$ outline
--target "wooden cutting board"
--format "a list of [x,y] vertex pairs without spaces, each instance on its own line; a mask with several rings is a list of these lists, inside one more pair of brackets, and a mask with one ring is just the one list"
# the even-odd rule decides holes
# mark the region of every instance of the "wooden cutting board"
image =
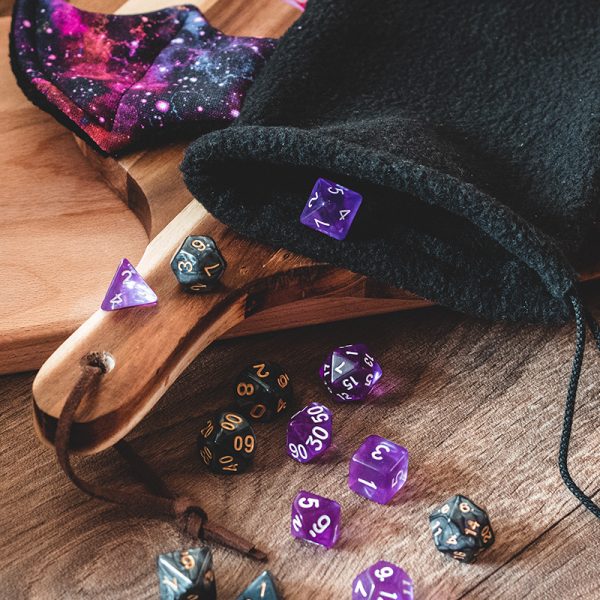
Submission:
[[[147,245],[192,199],[181,179],[178,166],[188,142],[170,145],[155,151],[135,153],[120,161],[103,160],[84,146],[83,150],[91,164],[80,153],[71,133],[59,125],[49,116],[29,103],[17,86],[5,51],[0,59],[0,140],[3,151],[0,161],[3,181],[0,194],[0,374],[36,369],[87,318],[98,308],[121,257],[127,257],[134,265],[139,261]],[[351,290],[339,290],[325,299],[319,298],[264,312],[242,323],[227,335],[242,335],[411,308],[428,304],[407,293],[388,289],[364,279]],[[198,3],[211,21],[229,33],[264,36],[281,34],[300,13],[279,0],[206,0]],[[168,1],[133,0],[120,12],[143,12],[174,4]],[[82,8],[102,11],[102,3],[87,0],[76,2]],[[10,18],[1,18],[0,37],[7,41]]]

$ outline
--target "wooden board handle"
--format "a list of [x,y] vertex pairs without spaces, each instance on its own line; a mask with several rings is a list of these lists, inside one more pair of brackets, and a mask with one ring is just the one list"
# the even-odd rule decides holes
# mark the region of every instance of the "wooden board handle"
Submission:
[[[73,430],[72,445],[75,451],[86,454],[106,449],[127,434],[148,412],[193,359],[214,340],[250,315],[269,308],[306,298],[349,291],[355,286],[365,285],[363,277],[300,257],[284,250],[273,250],[235,234],[208,214],[197,201],[192,201],[149,245],[138,267],[140,273],[160,298],[156,306],[134,308],[109,312],[98,310],[48,359],[39,372],[33,384],[34,406],[38,431],[45,440],[52,442],[57,420],[66,399],[79,377],[82,361],[92,352],[109,353],[115,366],[103,377],[97,392],[85,399],[77,413]],[[229,264],[217,290],[207,294],[188,294],[180,287],[170,268],[170,260],[186,237],[191,234],[212,236]]]

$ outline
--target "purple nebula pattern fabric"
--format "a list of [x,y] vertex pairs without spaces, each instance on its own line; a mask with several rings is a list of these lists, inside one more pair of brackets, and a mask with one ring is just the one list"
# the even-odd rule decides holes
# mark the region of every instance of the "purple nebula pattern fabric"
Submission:
[[272,39],[228,36],[211,26],[198,9],[186,4],[140,15],[108,15],[81,11],[64,0],[16,0],[11,35],[11,59],[13,70],[22,89],[33,102],[49,112],[105,153],[115,154],[131,147],[153,142],[159,135],[172,134],[182,130],[199,132],[226,126],[238,116],[246,92],[261,67],[274,50],[276,42]]

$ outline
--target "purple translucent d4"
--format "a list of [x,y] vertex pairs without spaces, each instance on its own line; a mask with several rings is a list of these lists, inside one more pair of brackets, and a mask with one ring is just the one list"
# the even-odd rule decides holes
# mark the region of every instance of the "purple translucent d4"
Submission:
[[414,590],[412,580],[405,571],[392,563],[385,561],[379,561],[359,574],[355,579],[352,585],[352,600],[382,600],[386,599],[403,600],[412,600],[414,596]]
[[330,447],[332,438],[332,413],[328,408],[321,404],[313,402],[297,413],[292,417],[288,425],[287,436],[287,452],[289,456],[301,463],[306,463],[323,454]]
[[382,369],[370,353],[368,348],[363,344],[354,344],[337,348],[328,355],[320,370],[320,377],[331,394],[340,402],[360,401],[365,399],[382,375]]
[[339,528],[341,512],[341,507],[337,502],[305,491],[300,491],[292,503],[291,524],[291,536],[298,538],[330,548],[337,542],[339,535]]
[[345,187],[328,180],[320,178],[316,182],[309,199],[300,217],[301,223],[313,229],[338,240],[342,240],[346,238],[362,201],[361,195]]
[[352,457],[349,468],[349,476],[348,485],[355,493],[380,504],[387,504],[405,483],[408,471],[408,453],[407,449],[379,436],[372,435],[367,438]]
[[157,303],[157,296],[136,270],[126,258],[123,258],[115,274],[100,308],[106,311],[110,311],[137,306],[152,305]]

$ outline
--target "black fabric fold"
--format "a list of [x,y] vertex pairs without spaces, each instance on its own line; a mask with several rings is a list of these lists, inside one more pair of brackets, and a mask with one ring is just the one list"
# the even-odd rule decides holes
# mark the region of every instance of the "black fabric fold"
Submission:
[[[573,313],[567,294],[576,278],[568,259],[591,235],[599,209],[598,192],[600,76],[600,8],[595,2],[579,0],[567,5],[556,0],[483,3],[478,1],[312,0],[303,16],[291,27],[250,90],[238,121],[227,129],[205,135],[191,145],[181,166],[188,186],[210,212],[236,230],[276,247],[280,246],[366,274],[460,311],[493,319],[563,322]],[[348,238],[340,243],[302,226],[298,219],[314,182],[321,175],[360,192],[365,198]]]

